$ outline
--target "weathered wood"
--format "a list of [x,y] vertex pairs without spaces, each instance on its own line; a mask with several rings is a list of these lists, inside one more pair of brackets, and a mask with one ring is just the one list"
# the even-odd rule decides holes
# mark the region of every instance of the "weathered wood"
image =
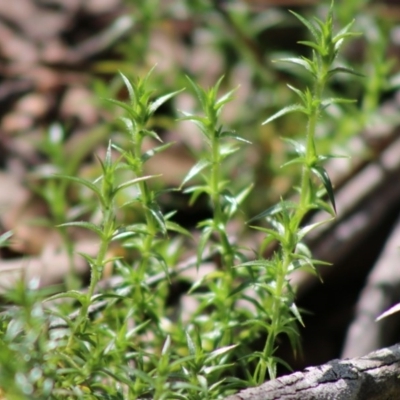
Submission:
[[321,366],[307,368],[302,372],[298,372],[269,381],[257,387],[246,389],[234,395],[225,398],[225,400],[329,400],[369,400],[400,399],[400,344],[379,350],[362,357],[345,360],[333,360]]

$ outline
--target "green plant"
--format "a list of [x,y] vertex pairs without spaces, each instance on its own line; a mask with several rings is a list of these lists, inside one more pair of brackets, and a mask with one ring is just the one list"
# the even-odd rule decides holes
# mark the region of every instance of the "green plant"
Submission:
[[[324,210],[334,218],[335,204],[332,183],[322,163],[333,155],[320,155],[316,135],[317,125],[328,105],[349,103],[348,99],[324,97],[325,89],[329,80],[339,73],[356,74],[351,70],[334,64],[344,39],[354,36],[350,24],[335,35],[333,31],[333,2],[326,20],[316,19],[311,22],[293,13],[309,30],[314,40],[300,42],[311,49],[311,57],[287,58],[281,60],[303,67],[311,76],[312,85],[301,90],[289,85],[300,103],[285,107],[266,120],[265,125],[284,115],[298,111],[306,117],[306,131],[299,140],[286,139],[298,155],[284,165],[300,166],[301,172],[297,200],[282,200],[250,221],[264,219],[268,226],[254,228],[266,234],[256,260],[228,233],[234,220],[240,218],[240,206],[251,191],[252,183],[238,188],[230,182],[234,179],[224,167],[238,154],[238,143],[250,143],[222,124],[221,113],[225,105],[233,99],[234,90],[220,96],[221,79],[207,91],[188,77],[189,83],[200,102],[201,114],[185,112],[182,119],[194,122],[201,131],[205,146],[196,155],[197,161],[181,183],[185,192],[191,194],[191,205],[202,195],[208,200],[212,216],[199,222],[196,260],[183,267],[177,267],[187,242],[193,239],[190,233],[173,221],[173,213],[164,213],[158,199],[164,193],[151,184],[160,175],[146,175],[145,165],[148,160],[170,147],[171,143],[164,144],[151,125],[160,106],[180,93],[176,91],[155,98],[150,83],[151,70],[143,79],[131,80],[124,74],[120,75],[128,93],[128,103],[111,98],[109,102],[125,114],[119,118],[124,132],[108,141],[104,158],[99,158],[101,175],[96,181],[60,174],[54,178],[85,186],[96,198],[101,214],[101,222],[78,221],[62,223],[60,228],[79,227],[95,232],[99,240],[97,257],[82,254],[90,266],[90,284],[86,291],[71,290],[51,296],[37,292],[34,281],[26,291],[22,282],[6,295],[16,306],[1,314],[0,344],[4,352],[0,352],[0,387],[12,398],[19,399],[48,397],[73,399],[136,399],[141,398],[194,400],[221,399],[242,387],[260,384],[268,378],[276,378],[278,362],[291,368],[275,354],[281,335],[288,335],[295,352],[299,349],[298,325],[302,320],[289,279],[290,273],[299,268],[312,269],[324,262],[313,259],[303,240],[309,232],[324,222],[303,226],[304,218],[313,210]],[[172,282],[179,277],[183,269],[195,266],[198,270],[211,253],[216,267],[200,279],[192,280],[189,293],[197,302],[197,309],[184,321],[168,304]],[[103,291],[98,286],[107,263],[112,264],[121,280]],[[136,220],[129,224],[118,219],[118,206],[122,197],[130,198],[121,206],[135,211]],[[125,258],[108,254],[113,242],[118,242],[126,251]],[[264,250],[272,243],[279,245],[270,258],[263,258]],[[264,339],[262,350],[254,352],[253,343]],[[63,207],[61,212],[53,209],[57,222],[66,211]],[[6,356],[18,361],[7,365]],[[33,354],[28,360],[24,360],[23,352]],[[42,305],[44,297],[49,308]]]
[[284,108],[263,122],[266,124],[288,113],[295,112],[302,112],[307,117],[305,144],[291,139],[284,139],[293,146],[298,156],[284,165],[299,164],[302,170],[300,187],[298,188],[299,198],[297,202],[281,200],[277,205],[271,207],[257,216],[252,221],[263,218],[270,224],[269,228],[257,227],[255,228],[267,234],[262,247],[275,240],[279,245],[279,250],[268,260],[260,260],[256,263],[249,262],[241,265],[259,270],[262,266],[268,271],[258,275],[257,286],[266,293],[260,295],[260,309],[269,310],[262,322],[256,322],[265,328],[267,338],[263,351],[255,355],[259,360],[253,376],[254,382],[259,384],[265,381],[267,370],[270,378],[276,378],[276,367],[278,362],[287,365],[284,361],[274,356],[279,335],[284,334],[288,336],[294,349],[298,348],[298,333],[295,322],[303,323],[294,301],[294,294],[288,278],[291,272],[301,267],[310,267],[315,270],[315,266],[324,263],[313,259],[310,252],[303,242],[303,238],[311,231],[326,221],[316,223],[311,225],[301,226],[303,219],[310,211],[319,209],[325,211],[333,217],[336,210],[332,184],[322,162],[337,155],[322,155],[317,152],[316,137],[316,126],[324,110],[332,104],[347,103],[353,100],[338,98],[324,98],[324,90],[328,80],[339,73],[347,73],[357,75],[353,70],[333,64],[345,39],[358,34],[349,31],[353,21],[335,35],[333,31],[333,1],[325,21],[316,18],[313,23],[292,12],[307,28],[312,35],[314,41],[301,41],[300,43],[312,49],[312,57],[288,58],[279,60],[302,66],[312,77],[313,86],[301,90],[289,85],[287,86],[298,95],[301,102]]

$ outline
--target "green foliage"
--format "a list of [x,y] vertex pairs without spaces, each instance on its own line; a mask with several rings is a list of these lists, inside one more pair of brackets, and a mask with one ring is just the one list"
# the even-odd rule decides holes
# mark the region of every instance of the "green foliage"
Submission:
[[[243,387],[260,384],[267,379],[276,377],[278,364],[291,367],[275,353],[282,335],[288,336],[295,353],[300,351],[299,325],[303,325],[301,314],[295,302],[295,292],[290,283],[290,273],[301,268],[317,271],[316,266],[327,264],[314,258],[303,241],[307,234],[325,221],[304,226],[304,217],[312,210],[325,210],[332,219],[336,212],[333,186],[324,166],[325,160],[335,156],[318,150],[317,126],[324,124],[330,107],[352,106],[351,99],[326,95],[328,82],[341,74],[358,75],[353,70],[336,62],[343,42],[357,34],[350,32],[351,22],[335,35],[332,3],[326,19],[308,19],[292,13],[310,32],[312,39],[299,42],[311,49],[311,57],[284,57],[281,61],[302,67],[309,76],[303,81],[312,83],[301,89],[288,85],[299,103],[284,106],[263,122],[268,124],[283,116],[300,111],[305,128],[296,140],[287,136],[284,141],[294,148],[296,156],[283,162],[284,171],[298,167],[298,200],[281,200],[253,218],[248,222],[262,221],[263,225],[252,227],[265,235],[259,249],[241,247],[230,232],[240,215],[243,202],[252,195],[253,182],[234,186],[227,165],[251,144],[246,131],[241,136],[221,122],[223,109],[234,98],[235,90],[220,94],[224,81],[221,77],[214,86],[206,90],[191,78],[186,79],[200,106],[200,112],[183,111],[182,120],[192,121],[202,134],[203,145],[192,168],[186,174],[180,188],[191,196],[190,204],[194,204],[202,196],[209,204],[211,216],[200,221],[194,235],[173,221],[173,213],[164,213],[159,201],[163,191],[155,188],[162,175],[146,175],[145,164],[173,145],[162,141],[152,124],[161,106],[181,92],[175,90],[156,98],[151,87],[152,71],[135,80],[120,72],[120,77],[128,95],[127,103],[111,97],[107,100],[112,109],[124,113],[119,119],[124,135],[115,134],[108,142],[104,158],[98,158],[101,174],[96,180],[74,176],[75,169],[63,169],[62,138],[48,140],[45,150],[58,173],[47,177],[41,195],[50,203],[56,202],[52,211],[54,221],[66,235],[70,226],[86,229],[98,236],[99,247],[96,256],[81,254],[90,266],[90,283],[87,290],[68,290],[57,294],[41,293],[33,282],[26,289],[22,282],[5,295],[11,304],[0,316],[0,387],[9,399],[57,398],[76,399],[221,399]],[[217,267],[193,282],[187,294],[195,300],[196,308],[189,316],[176,315],[168,303],[172,283],[184,271],[176,266],[195,240],[196,260],[184,268],[200,267],[212,255]],[[101,218],[99,222],[68,219],[64,199],[67,188],[73,184],[81,185],[96,199]],[[138,2],[139,16],[147,35],[140,48],[144,53],[150,28],[156,19],[158,1]],[[119,200],[128,189],[134,189],[121,208],[139,210],[137,220],[127,223],[118,219]],[[121,281],[114,287],[101,290],[98,285],[107,264],[111,264]],[[248,18],[232,14],[227,14],[243,49],[248,38],[241,29]],[[113,241],[134,254],[132,259],[108,255]],[[261,64],[254,53],[246,54],[257,67],[256,76],[264,82],[271,82],[270,74],[260,71]],[[279,244],[269,258],[263,257],[270,244]],[[256,340],[264,340],[262,348],[256,352],[252,346]],[[201,2],[193,2],[192,8],[208,7]],[[0,245],[9,238],[2,235]],[[371,89],[371,99],[378,94]]]

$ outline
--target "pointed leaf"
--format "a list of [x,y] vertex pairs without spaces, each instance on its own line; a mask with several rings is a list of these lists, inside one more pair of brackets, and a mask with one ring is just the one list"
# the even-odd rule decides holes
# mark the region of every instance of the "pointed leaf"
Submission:
[[185,89],[181,89],[181,90],[176,91],[165,95],[158,98],[150,105],[149,110],[150,115],[151,115],[163,104],[171,98],[177,94],[183,91]]
[[305,102],[306,104],[305,98],[305,94],[300,90],[291,85],[287,84],[288,88],[292,90],[294,92],[300,97],[304,104]]
[[156,259],[159,263],[160,264],[169,283],[170,285],[171,283],[169,269],[166,262],[164,258],[161,254],[153,252],[151,256],[152,257]]
[[174,142],[170,142],[165,144],[154,148],[144,153],[141,157],[141,161],[144,163],[149,159],[155,155],[165,150],[174,144]]
[[137,115],[133,110],[131,106],[125,103],[111,98],[110,98],[105,99],[105,100],[120,107],[121,108],[127,111],[130,116],[134,119],[137,119]]
[[303,155],[303,157],[306,153],[306,149],[304,145],[304,144],[301,143],[290,138],[282,138],[282,140],[290,144],[294,147],[296,152],[300,155]]
[[376,322],[381,320],[382,319],[394,314],[395,313],[400,311],[400,303],[398,303],[390,308],[385,312],[378,316],[375,320]]
[[83,305],[87,303],[87,296],[86,294],[76,290],[72,290],[65,292],[56,294],[49,297],[44,300],[45,302],[64,298],[70,298],[74,299],[78,301]]
[[89,255],[85,253],[79,252],[76,253],[78,254],[86,260],[90,266],[95,266],[96,264],[96,260],[92,257]]
[[303,227],[297,232],[298,241],[300,241],[310,232],[316,228],[333,220],[333,218],[328,218],[330,219],[320,221]]
[[79,183],[87,187],[98,195],[99,198],[103,205],[103,196],[102,196],[100,188],[98,187],[93,183],[85,179],[77,177],[65,175],[60,175],[56,174],[55,177],[59,177],[60,178],[69,180],[74,182]]
[[128,78],[121,72],[119,72],[120,75],[123,80],[125,85],[127,89],[129,94],[129,98],[132,104],[135,100],[135,93],[132,85]]
[[337,73],[346,73],[364,78],[366,76],[352,69],[345,67],[337,67],[333,69],[328,71],[328,73],[329,77]]
[[207,364],[216,358],[224,354],[225,354],[238,346],[238,344],[233,344],[235,345],[226,346],[219,348],[213,351],[209,354],[205,360],[204,364]]
[[296,43],[301,44],[310,47],[317,51],[319,54],[323,54],[324,50],[321,46],[313,42],[307,41],[299,41]]
[[285,237],[279,234],[280,233],[272,229],[264,228],[256,226],[249,226],[253,229],[261,231],[268,234],[268,237],[263,241],[267,241],[269,243],[273,240],[275,240],[279,242],[280,243],[284,243],[285,241]]
[[266,210],[247,221],[247,223],[249,223],[262,218],[271,216],[281,212],[284,210],[291,209],[295,209],[299,206],[297,204],[291,201],[282,201],[270,207]]
[[99,237],[103,237],[103,231],[96,225],[92,223],[85,221],[74,221],[76,222],[72,222],[64,223],[60,225],[57,226],[60,227],[69,227],[73,226],[85,228],[90,230],[96,233]]
[[305,162],[305,157],[297,157],[283,164],[280,168],[283,168],[293,164],[304,164]]
[[202,234],[201,232],[200,240],[197,247],[197,260],[196,267],[198,271],[198,269],[202,260],[204,250],[208,242],[210,237],[213,232],[213,228],[212,227],[208,227],[203,229]]
[[211,165],[211,162],[207,160],[201,160],[191,168],[189,172],[185,177],[182,182],[180,187],[184,186],[186,183],[200,172],[207,167]]
[[163,215],[161,211],[156,203],[152,203],[149,207],[147,207],[149,211],[150,211],[157,223],[162,233],[162,234],[166,234],[166,226],[165,224]]
[[308,29],[315,39],[317,41],[319,40],[320,34],[312,24],[303,17],[295,12],[291,10],[288,11],[293,15],[305,25]]
[[320,166],[315,166],[310,169],[320,178],[325,188],[335,213],[336,213],[336,206],[335,202],[333,189],[331,181],[329,177],[329,176],[324,168]]
[[345,104],[354,103],[358,100],[351,99],[335,98],[330,98],[328,99],[324,99],[321,103],[321,109],[324,109],[328,107],[329,105],[334,104]]
[[227,137],[235,139],[235,140],[249,144],[251,144],[253,143],[235,134],[235,132],[231,131],[225,131],[219,136],[222,137]]
[[236,87],[224,95],[219,99],[217,101],[215,104],[216,109],[217,108],[220,108],[225,104],[233,100],[233,93],[237,91],[238,87]]
[[293,302],[290,307],[290,309],[291,311],[298,321],[303,327],[305,326],[300,313],[295,303]]
[[186,75],[186,79],[187,79],[194,90],[197,96],[200,101],[202,108],[205,109],[207,104],[207,99],[205,91],[193,81],[192,81],[190,77]]
[[302,106],[298,104],[296,104],[289,106],[285,107],[270,117],[261,124],[263,125],[267,124],[276,119],[286,114],[298,111],[307,114],[307,110]]
[[145,176],[133,179],[123,183],[114,189],[114,194],[121,190],[125,188],[133,185],[138,183],[142,181],[148,180],[156,177],[160,177],[163,175],[161,174],[157,175],[153,175]]
[[144,129],[139,132],[142,134],[142,135],[150,137],[156,140],[161,143],[163,143],[162,139],[159,136],[155,131],[151,130]]
[[299,58],[295,57],[297,58],[286,58],[280,59],[277,61],[283,62],[287,62],[299,65],[303,67],[308,71],[312,73],[314,73],[314,71],[311,64],[311,61],[306,58]]
[[191,233],[187,230],[178,224],[174,222],[170,221],[167,221],[165,222],[166,228],[169,232],[170,231],[176,232],[189,237],[192,237]]
[[188,330],[185,330],[185,333],[188,346],[190,356],[196,356],[197,350],[196,346],[189,333]]
[[328,159],[341,158],[349,159],[350,157],[346,155],[340,155],[328,154],[326,155],[319,155],[318,157],[318,161],[324,161]]
[[[333,39],[334,43],[335,42],[337,38],[344,34],[348,33],[349,30],[354,23],[355,21],[355,19],[354,19],[351,21],[343,28],[337,33]],[[362,33],[356,33],[358,35]]]
[[233,197],[231,201],[230,200],[231,205],[228,210],[228,214],[229,218],[232,217],[237,210],[239,206],[249,194],[253,187],[253,183],[250,184],[250,185],[246,187],[240,192],[235,196]]

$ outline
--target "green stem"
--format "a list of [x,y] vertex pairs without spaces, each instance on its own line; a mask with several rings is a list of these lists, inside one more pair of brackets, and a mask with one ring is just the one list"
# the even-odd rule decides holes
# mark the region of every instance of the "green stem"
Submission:
[[[221,174],[221,160],[220,151],[221,151],[219,139],[217,132],[213,130],[210,135],[212,139],[211,143],[212,151],[212,164],[210,181],[211,191],[211,197],[214,213],[214,219],[215,229],[217,230],[222,248],[221,256],[224,270],[224,276],[217,285],[220,292],[219,296],[224,301],[219,301],[218,305],[219,319],[223,321],[227,328],[232,316],[231,312],[234,306],[233,298],[228,296],[233,284],[235,271],[233,267],[234,261],[234,255],[232,249],[226,230],[226,224],[222,209],[220,188]],[[224,329],[224,334],[219,344],[222,346],[231,344],[232,338],[232,333],[230,329]],[[212,120],[212,126],[215,127],[217,122]]]
[[255,371],[254,378],[256,384],[261,384],[266,380],[267,372],[268,370],[270,379],[276,379],[276,363],[272,364],[265,362],[273,357],[274,351],[274,345],[280,332],[282,325],[281,319],[282,313],[282,302],[283,294],[286,284],[286,277],[290,263],[292,262],[291,251],[288,249],[282,249],[283,254],[282,261],[278,264],[277,268],[276,287],[272,302],[272,310],[271,323],[266,342],[263,351],[263,358],[259,363]]
[[[155,223],[154,218],[150,211],[149,207],[151,206],[151,197],[147,183],[144,181],[140,181],[138,185],[140,190],[145,217],[148,233],[145,237],[142,252],[142,256],[138,271],[139,277],[138,275],[139,280],[142,280],[150,257],[150,253],[153,245],[154,237],[157,231],[157,227]],[[140,161],[142,153],[142,148],[143,136],[140,134],[144,127],[139,127],[137,132],[134,153],[135,159]],[[141,163],[137,163],[134,171],[137,177],[143,176],[143,168]]]
[[309,104],[309,117],[307,127],[306,152],[306,159],[302,169],[301,186],[299,204],[293,217],[291,218],[289,235],[291,236],[286,245],[282,245],[281,249],[282,253],[282,261],[278,263],[275,292],[272,301],[272,311],[271,322],[263,352],[263,359],[259,362],[255,371],[254,378],[258,385],[265,381],[268,369],[270,379],[276,379],[276,363],[267,361],[273,356],[275,343],[282,327],[282,309],[284,293],[286,285],[286,277],[288,273],[289,267],[293,259],[292,255],[295,250],[296,245],[296,241],[291,239],[298,231],[303,218],[308,211],[312,201],[311,196],[311,169],[317,158],[317,153],[315,143],[315,137],[316,127],[320,111],[323,90],[326,82],[327,68],[322,66],[320,72],[319,77],[316,81],[312,98],[312,104]]
[[223,263],[228,273],[232,274],[233,261],[234,263],[232,248],[227,235],[225,223],[223,216],[223,212],[221,204],[221,196],[219,188],[219,183],[221,179],[221,173],[220,168],[221,164],[220,153],[220,146],[219,139],[213,131],[212,134],[212,161],[211,178],[212,202],[214,213],[214,223],[219,235],[223,251],[222,252]]
[[88,319],[88,313],[92,298],[94,294],[96,286],[100,279],[103,271],[107,253],[114,228],[114,218],[115,216],[112,204],[105,210],[103,210],[103,236],[101,240],[100,247],[96,259],[95,264],[90,266],[91,268],[90,274],[91,272],[90,282],[85,302],[82,305],[79,315],[74,326],[73,332],[69,338],[67,346],[67,350],[71,347],[73,339],[77,331],[85,324]]

